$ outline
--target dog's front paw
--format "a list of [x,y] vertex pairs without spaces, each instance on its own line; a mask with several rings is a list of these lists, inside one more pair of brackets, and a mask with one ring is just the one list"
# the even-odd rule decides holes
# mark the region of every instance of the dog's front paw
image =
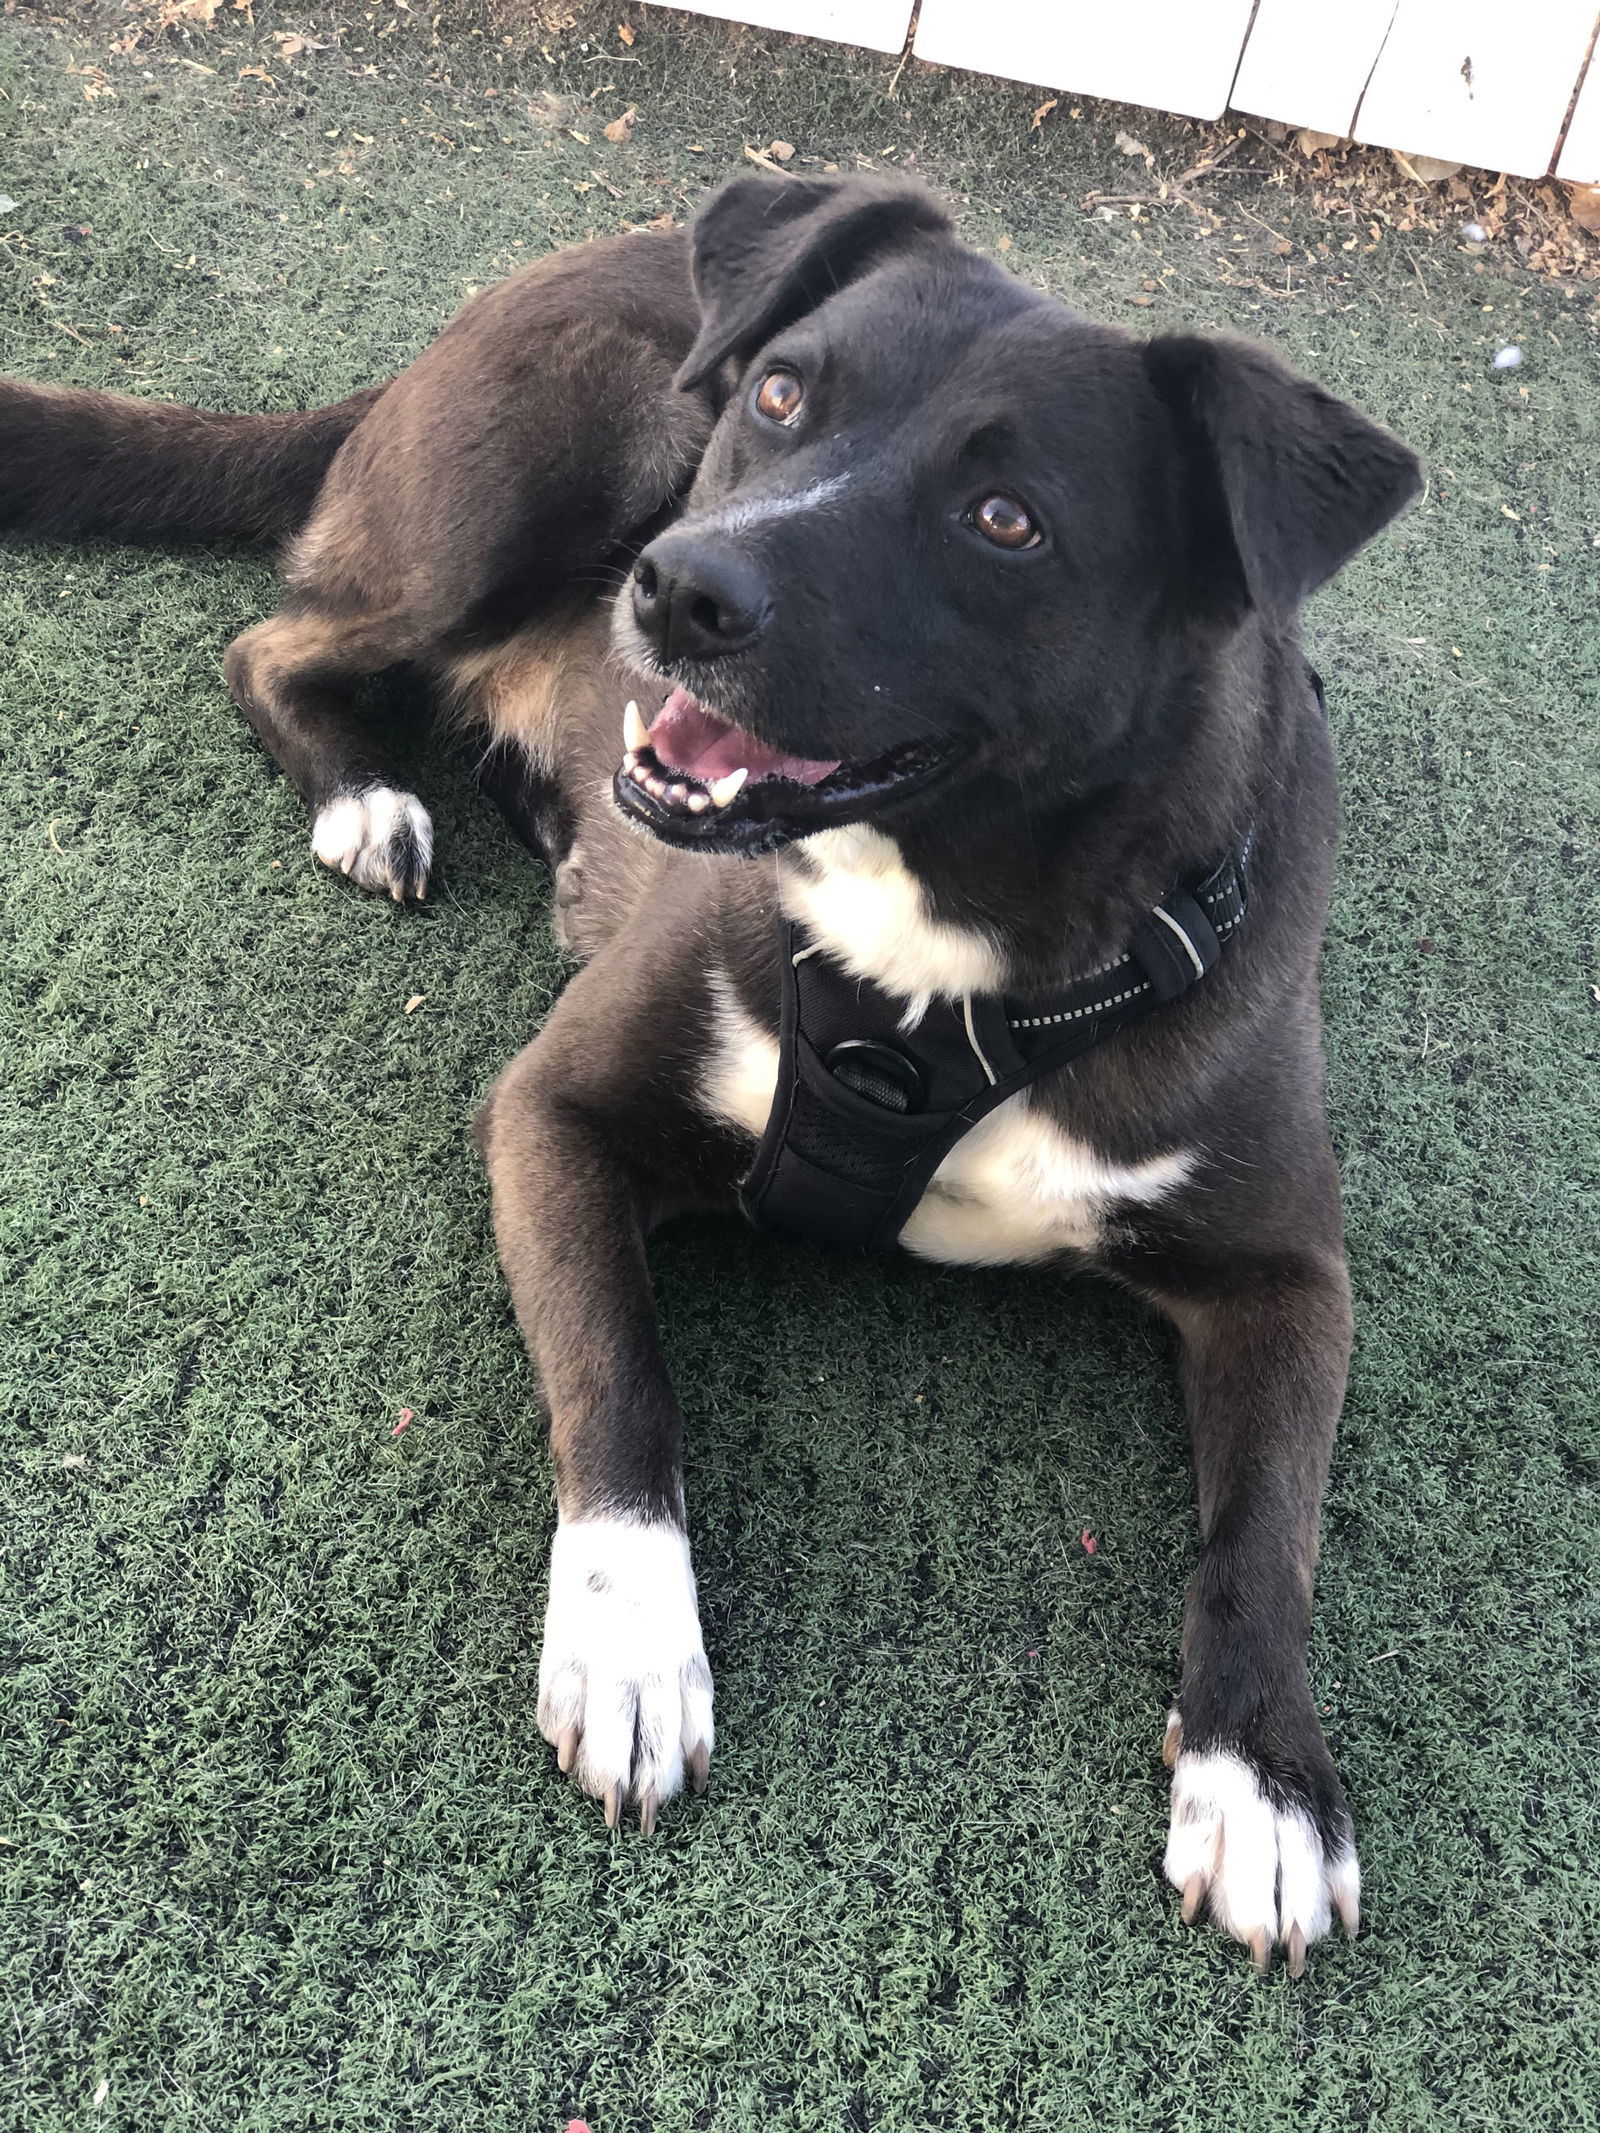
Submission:
[[395,901],[424,897],[432,855],[433,833],[430,815],[414,795],[376,783],[355,792],[340,793],[319,808],[313,825],[312,850],[318,861],[353,878],[362,888],[391,895]]
[[604,1802],[608,1827],[618,1824],[625,1801],[636,1803],[644,1833],[653,1831],[658,1807],[681,1790],[686,1769],[697,1791],[704,1791],[714,1737],[712,1680],[703,1645],[687,1537],[675,1526],[599,1519],[560,1523],[552,1545],[549,1597],[540,1667],[539,1722],[541,1732],[557,1749],[559,1765],[588,1794]]
[[1165,1877],[1182,1892],[1184,1920],[1191,1923],[1206,1908],[1219,1927],[1250,1947],[1258,1970],[1267,1972],[1274,1946],[1283,1946],[1291,1975],[1302,1974],[1308,1946],[1326,1934],[1336,1913],[1352,1937],[1359,1920],[1360,1873],[1350,1818],[1330,1762],[1317,1770],[1315,1786],[1269,1770],[1251,1755],[1219,1746],[1194,1752],[1184,1747],[1182,1721],[1174,1711],[1167,1724],[1166,1759],[1173,1767],[1170,1825],[1164,1860]]

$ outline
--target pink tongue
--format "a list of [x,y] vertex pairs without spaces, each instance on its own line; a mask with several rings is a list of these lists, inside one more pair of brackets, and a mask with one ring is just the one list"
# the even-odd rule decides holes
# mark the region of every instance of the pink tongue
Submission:
[[752,782],[777,777],[809,786],[816,785],[840,767],[837,761],[813,760],[782,754],[737,727],[704,710],[688,691],[678,687],[671,693],[649,729],[650,746],[663,766],[708,784],[742,767],[748,770]]

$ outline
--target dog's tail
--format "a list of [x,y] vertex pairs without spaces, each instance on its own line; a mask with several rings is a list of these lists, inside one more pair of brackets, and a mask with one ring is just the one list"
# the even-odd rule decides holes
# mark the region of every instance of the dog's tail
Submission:
[[0,378],[0,533],[65,537],[88,535],[205,539],[231,535],[258,538],[285,537],[305,522],[337,449],[386,388],[373,386],[329,407],[297,414],[242,415],[211,412],[113,394]]

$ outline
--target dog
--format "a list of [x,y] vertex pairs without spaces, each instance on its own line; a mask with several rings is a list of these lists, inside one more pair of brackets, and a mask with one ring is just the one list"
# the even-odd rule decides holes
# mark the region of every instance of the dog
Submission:
[[1206,1912],[1267,1970],[1276,1949],[1296,1975],[1335,1916],[1356,1932],[1360,1877],[1350,1815],[1315,1712],[1305,1663],[1320,1512],[1353,1326],[1321,1061],[1317,962],[1338,825],[1332,749],[1297,631],[1301,604],[1417,494],[1418,462],[1393,435],[1249,343],[1181,334],[1139,340],[1073,312],[963,245],[933,195],[901,180],[736,180],[684,231],[639,231],[550,256],[474,299],[403,376],[315,413],[233,417],[15,381],[0,382],[0,524],[15,534],[283,538],[285,604],[226,653],[228,687],[311,811],[315,857],[374,892],[421,898],[432,866],[432,822],[356,693],[364,678],[404,665],[428,676],[443,715],[477,735],[488,785],[553,870],[557,934],[582,963],[537,1039],[502,1073],[478,1119],[500,1257],[550,1413],[558,1508],[540,1674],[539,1727],[611,1825],[706,1784],[715,1726],[681,1484],[682,1415],[655,1328],[645,1240],[669,1215],[720,1208],[850,1249],[900,1248],[948,1264],[1060,1261],[1098,1269],[1162,1310],[1178,1331],[1201,1529],[1164,1752],[1173,1773],[1165,1868],[1189,1921]]

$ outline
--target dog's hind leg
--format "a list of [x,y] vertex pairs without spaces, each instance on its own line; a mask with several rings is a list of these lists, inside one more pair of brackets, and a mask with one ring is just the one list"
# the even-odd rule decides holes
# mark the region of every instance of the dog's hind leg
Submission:
[[433,831],[428,811],[402,781],[391,750],[355,704],[359,682],[399,661],[407,645],[392,615],[342,616],[309,606],[291,606],[234,641],[224,660],[227,683],[240,708],[313,813],[312,848],[317,859],[355,879],[362,887],[391,895],[397,901],[424,896],[432,857]]
[[[696,320],[683,238],[675,234],[614,240],[551,257],[478,298],[379,400],[333,461],[312,517],[286,556],[287,608],[233,646],[226,671],[236,700],[314,811],[317,856],[396,898],[421,893],[430,861],[431,827],[422,805],[404,788],[388,750],[355,709],[359,681],[402,661],[413,662],[465,708],[525,638],[576,608],[593,608],[618,575],[619,562],[689,483],[712,421],[709,401],[671,385]],[[492,717],[477,719],[495,740],[528,738]]]

